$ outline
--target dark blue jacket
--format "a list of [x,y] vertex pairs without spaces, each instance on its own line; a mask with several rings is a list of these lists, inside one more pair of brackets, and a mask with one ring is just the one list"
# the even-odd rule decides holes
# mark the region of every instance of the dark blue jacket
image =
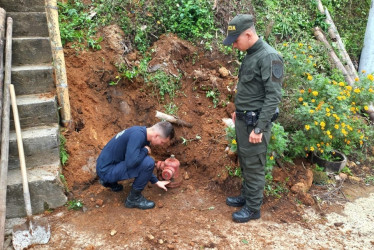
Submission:
[[[149,142],[147,140],[146,127],[142,126],[134,126],[120,132],[109,141],[102,151],[97,160],[97,175],[101,178],[111,172],[111,168],[118,167],[122,168],[124,174],[121,179],[125,179],[134,178],[138,176],[139,169],[138,168],[143,160],[148,155],[148,151],[144,146],[149,146]],[[150,180],[152,184],[156,183],[158,180],[153,173]]]

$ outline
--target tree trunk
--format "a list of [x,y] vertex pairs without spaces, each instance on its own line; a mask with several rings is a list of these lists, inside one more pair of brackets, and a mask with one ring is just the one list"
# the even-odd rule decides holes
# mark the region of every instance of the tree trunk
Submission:
[[177,124],[182,126],[191,127],[193,125],[180,119],[174,116],[170,115],[157,111],[156,112],[156,117],[162,120],[168,121],[168,122]]

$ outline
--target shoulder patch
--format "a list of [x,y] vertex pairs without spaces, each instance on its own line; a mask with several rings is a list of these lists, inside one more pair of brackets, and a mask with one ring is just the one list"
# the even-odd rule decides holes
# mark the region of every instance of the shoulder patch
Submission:
[[280,82],[282,77],[283,77],[283,65],[282,61],[278,60],[273,60],[271,64],[272,70],[272,81],[276,82]]

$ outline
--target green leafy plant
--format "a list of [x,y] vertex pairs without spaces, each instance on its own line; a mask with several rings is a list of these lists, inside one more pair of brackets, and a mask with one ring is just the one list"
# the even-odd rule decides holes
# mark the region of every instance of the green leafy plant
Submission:
[[78,210],[83,209],[83,205],[84,206],[83,202],[79,200],[73,199],[74,200],[69,200],[67,203],[68,210]]
[[214,108],[216,108],[219,103],[220,99],[219,101],[219,96],[220,94],[218,90],[217,89],[215,90],[210,90],[206,92],[206,97],[211,98],[213,102]]
[[352,176],[353,174],[351,169],[347,166],[345,166],[340,172],[347,174],[347,175]]
[[290,192],[289,191],[286,184],[288,182],[289,178],[287,177],[285,181],[279,183],[273,182],[273,179],[271,175],[269,174],[268,173],[265,177],[265,189],[264,187],[265,195],[268,196],[272,196],[276,198],[281,198],[282,195],[281,194],[286,193]]
[[225,128],[226,136],[226,138],[228,142],[229,149],[233,152],[237,152],[237,145],[236,136],[235,127],[234,127],[229,126]]
[[60,174],[60,179],[65,188],[65,191],[68,192],[69,192],[69,190],[67,182],[65,176],[62,174]]
[[147,81],[152,83],[157,89],[158,87],[160,98],[161,96],[161,101],[164,101],[165,97],[167,94],[172,101],[174,97],[176,92],[176,91],[179,87],[179,85],[180,77],[176,77],[168,74],[161,70],[159,70],[152,74],[148,74]]
[[66,164],[69,158],[69,156],[66,150],[66,138],[61,134],[59,135],[60,143],[59,147],[60,155],[60,159],[63,166]]
[[283,127],[280,123],[273,123],[272,132],[271,138],[268,147],[268,151],[265,169],[266,172],[272,172],[273,167],[277,158],[280,158],[287,161],[291,161],[285,155],[285,153],[288,149],[289,145],[288,132],[285,132],[285,131]]
[[242,177],[241,167],[240,169],[240,167],[236,167],[226,166],[226,168],[228,172],[229,176],[234,177]]

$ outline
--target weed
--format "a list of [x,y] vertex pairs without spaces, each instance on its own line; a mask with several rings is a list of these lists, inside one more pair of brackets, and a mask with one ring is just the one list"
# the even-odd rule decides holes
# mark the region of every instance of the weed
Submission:
[[78,210],[82,209],[84,205],[82,201],[74,199],[73,200],[69,200],[67,203],[68,210]]
[[374,176],[368,175],[364,178],[366,179],[364,180],[366,184],[370,184],[374,185]]
[[289,178],[287,177],[284,182],[277,183],[273,182],[273,178],[270,173],[269,173],[265,175],[265,189],[264,189],[266,197],[267,196],[272,196],[276,198],[281,198],[281,194],[286,193],[290,192],[289,191],[286,184],[288,182]]
[[234,177],[240,177],[241,179],[242,175],[241,168],[239,167],[235,167],[235,168],[230,166],[226,166],[226,168],[228,172],[229,176]]
[[340,172],[347,174],[347,175],[352,176],[353,174],[351,169],[347,166],[345,166]]
[[196,135],[195,138],[189,139],[183,138],[185,137],[180,137],[182,141],[182,144],[186,146],[189,142],[193,141],[197,141],[202,139],[200,135]]
[[59,136],[60,140],[60,144],[59,148],[60,154],[60,159],[63,166],[65,165],[69,158],[69,156],[66,150],[66,145],[65,147],[66,142],[66,138],[61,134]]
[[213,104],[214,104],[214,108],[216,108],[220,100],[219,101],[219,96],[220,94],[218,90],[216,89],[214,90],[210,90],[206,92],[206,97],[211,98],[212,98]]
[[166,113],[172,115],[176,115],[178,110],[178,106],[172,102],[169,103],[165,105],[164,104],[165,112]]
[[62,174],[60,174],[60,179],[62,183],[64,186],[66,192],[69,192],[69,190],[67,182],[65,176]]

